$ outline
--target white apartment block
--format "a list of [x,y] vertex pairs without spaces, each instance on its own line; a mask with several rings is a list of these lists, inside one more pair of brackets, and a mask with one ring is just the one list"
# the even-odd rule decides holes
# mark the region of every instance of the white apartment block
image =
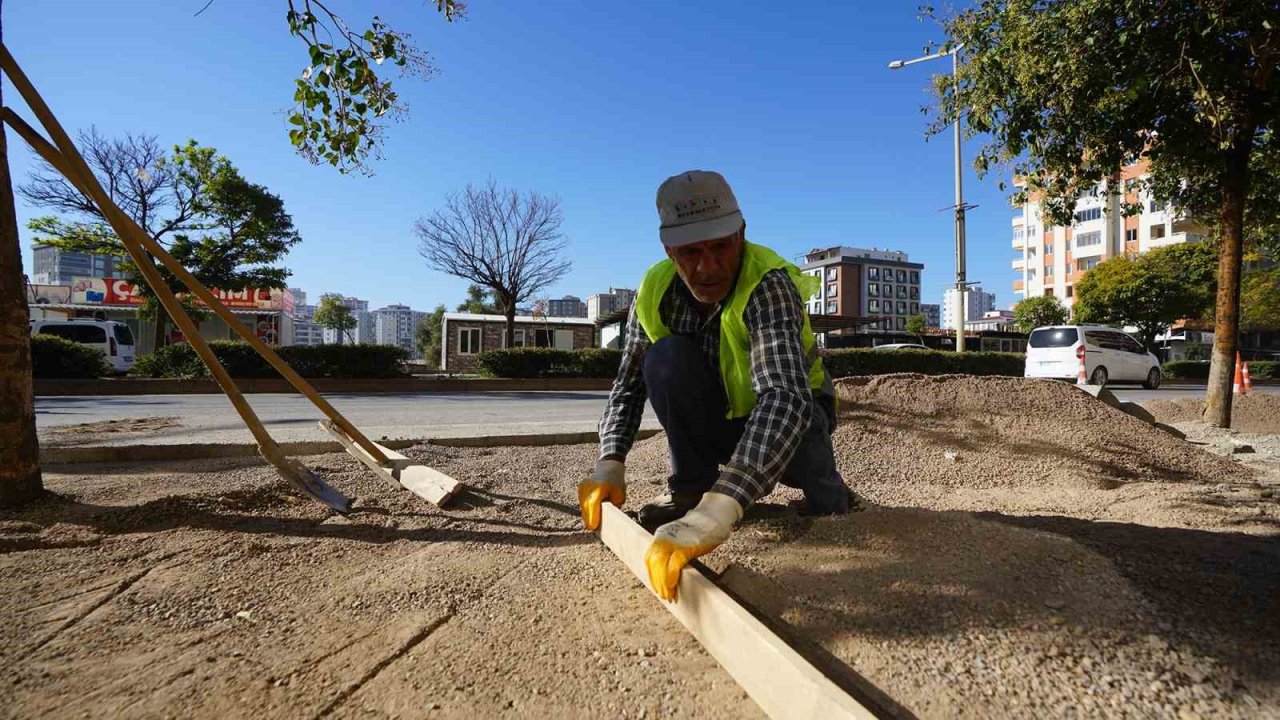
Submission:
[[395,345],[405,348],[413,359],[420,359],[421,356],[416,347],[415,336],[417,325],[427,318],[428,313],[413,310],[407,305],[395,304],[370,312],[374,319],[375,336],[374,343],[382,345]]
[[[1074,301],[1074,286],[1087,271],[1103,261],[1121,255],[1134,257],[1150,249],[1202,239],[1204,228],[1193,220],[1177,216],[1131,185],[1144,177],[1148,163],[1144,161],[1124,168],[1116,177],[1099,184],[1099,192],[1083,196],[1077,204],[1071,226],[1049,226],[1042,217],[1040,202],[1030,198],[1012,220],[1012,246],[1017,255],[1011,266],[1021,277],[1012,284],[1015,294],[1021,298],[1054,295],[1069,307]],[[1123,217],[1121,204],[1126,202],[1140,203],[1141,213],[1130,217]],[[1110,198],[1105,191],[1113,183],[1123,183],[1124,192]]]
[[[995,309],[995,294],[983,291],[980,286],[972,286],[965,291],[965,317],[966,323],[983,318],[985,314]],[[944,291],[941,320],[945,328],[955,330],[958,311],[957,304],[961,294],[954,288],[949,288]]]
[[324,329],[318,324],[310,320],[295,317],[292,324],[293,330],[293,335],[292,342],[288,343],[294,345],[318,345],[323,344]]
[[636,290],[621,288],[609,288],[608,292],[589,296],[586,305],[587,309],[586,314],[587,319],[594,321],[601,317],[607,316],[617,311],[630,306],[634,300]]

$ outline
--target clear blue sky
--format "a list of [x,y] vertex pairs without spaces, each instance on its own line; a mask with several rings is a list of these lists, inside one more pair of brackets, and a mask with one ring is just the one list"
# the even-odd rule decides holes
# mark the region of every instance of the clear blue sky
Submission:
[[[102,133],[149,132],[168,145],[191,137],[228,155],[247,178],[282,196],[304,240],[286,259],[296,285],[312,294],[335,291],[369,300],[373,308],[397,301],[424,310],[461,301],[466,282],[428,270],[418,255],[411,224],[464,184],[488,179],[561,198],[574,268],[549,294],[587,296],[612,286],[636,287],[645,266],[661,257],[653,198],[660,181],[687,168],[716,169],[733,184],[754,240],[792,257],[812,247],[842,245],[904,250],[924,265],[924,301],[938,303],[955,270],[951,213],[937,211],[953,203],[951,135],[924,140],[930,74],[950,71],[945,59],[891,72],[887,61],[917,56],[941,31],[916,17],[916,2],[856,2],[795,5],[753,1],[680,3],[472,0],[467,22],[446,24],[427,0],[376,3],[387,23],[409,32],[432,54],[442,73],[430,82],[404,78],[398,88],[411,105],[408,120],[388,128],[384,155],[373,178],[343,175],[297,158],[287,140],[285,116],[306,49],[286,33],[284,0],[217,0],[197,18],[206,0],[11,2],[4,5],[4,40],[69,130],[96,125]],[[996,292],[999,307],[1013,304],[1009,208],[994,175],[979,181],[966,162],[966,200],[981,205],[968,216],[969,278]],[[364,28],[372,12],[367,2],[333,0],[330,5]],[[14,176],[22,182],[32,166],[32,154],[10,133]],[[40,212],[18,202],[26,249],[30,247],[26,220]],[[10,86],[5,101],[19,104]]]

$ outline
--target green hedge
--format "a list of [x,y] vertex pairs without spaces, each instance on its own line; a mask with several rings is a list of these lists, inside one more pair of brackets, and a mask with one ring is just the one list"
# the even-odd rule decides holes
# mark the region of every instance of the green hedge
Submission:
[[[274,350],[303,377],[368,378],[387,378],[404,376],[400,366],[409,356],[408,350],[395,346],[362,344],[358,345],[274,346]],[[209,376],[207,369],[188,343],[167,346],[154,353],[139,358],[133,370],[134,375],[158,378],[188,378]],[[275,378],[280,376],[248,343],[236,341],[212,341],[210,345],[215,355],[233,378]]]
[[31,343],[33,374],[35,378],[94,378],[111,374],[113,369],[102,352],[96,348],[51,335],[38,334],[31,337]]
[[[1162,371],[1165,377],[1181,379],[1208,379],[1210,365],[1210,361],[1172,361],[1163,364]],[[1250,376],[1252,380],[1267,379],[1280,379],[1280,361],[1248,361]]]
[[859,375],[876,375],[898,373],[916,373],[930,375],[954,374],[1024,376],[1025,355],[1018,353],[982,352],[967,352],[963,353],[923,350],[880,350],[856,348],[824,351],[825,362],[830,373],[835,378]]
[[481,374],[489,377],[512,378],[580,377],[611,378],[616,376],[621,359],[622,353],[618,350],[595,348],[576,350],[559,350],[547,348],[511,348],[484,352],[477,356],[478,368]]

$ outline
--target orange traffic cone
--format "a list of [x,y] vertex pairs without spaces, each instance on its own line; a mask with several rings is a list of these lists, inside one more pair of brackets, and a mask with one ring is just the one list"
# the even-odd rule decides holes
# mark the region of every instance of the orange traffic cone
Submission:
[[1233,391],[1233,395],[1243,394],[1243,379],[1242,366],[1239,354],[1238,352],[1237,354],[1234,372]]
[[1243,389],[1245,394],[1250,394],[1252,391],[1252,386],[1249,367],[1247,361],[1242,363],[1242,371]]
[[1083,385],[1088,383],[1085,356],[1086,350],[1084,345],[1081,345],[1077,350],[1077,356],[1079,360],[1077,383],[1079,385]]

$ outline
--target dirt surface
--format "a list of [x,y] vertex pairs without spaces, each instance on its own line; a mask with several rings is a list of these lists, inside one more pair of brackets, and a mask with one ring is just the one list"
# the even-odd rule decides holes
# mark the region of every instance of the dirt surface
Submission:
[[[2,716],[477,717],[759,717],[757,708],[603,546],[579,530],[571,485],[594,459],[595,446],[482,450],[420,446],[407,451],[475,488],[458,505],[439,510],[407,493],[393,493],[344,454],[307,458],[307,464],[356,499],[356,514],[343,519],[297,497],[265,467],[228,460],[127,466],[67,466],[47,472],[46,483],[60,498],[0,519],[0,679]],[[1182,422],[1185,442],[1110,408],[1066,384],[1043,380],[894,377],[842,384],[841,422],[835,437],[840,467],[870,509],[839,518],[799,518],[782,504],[799,494],[784,487],[752,509],[729,542],[705,559],[738,594],[807,635],[920,717],[1280,717],[1280,436],[1234,434]],[[628,458],[629,509],[665,490],[666,440],[660,435],[637,445]]]
[[62,425],[39,429],[39,440],[42,447],[63,447],[92,445],[114,440],[123,436],[144,437],[157,434],[184,425],[179,417],[136,417],[70,425]]
[[[1280,434],[1280,395],[1267,393],[1256,393],[1251,395],[1235,396],[1232,403],[1232,429],[1239,432],[1259,434]],[[1143,403],[1145,407],[1156,416],[1157,420],[1164,423],[1176,423],[1196,421],[1200,420],[1203,409],[1203,401],[1195,398],[1183,398],[1176,400],[1159,400]]]

